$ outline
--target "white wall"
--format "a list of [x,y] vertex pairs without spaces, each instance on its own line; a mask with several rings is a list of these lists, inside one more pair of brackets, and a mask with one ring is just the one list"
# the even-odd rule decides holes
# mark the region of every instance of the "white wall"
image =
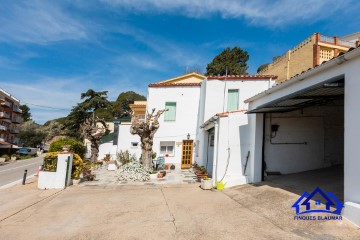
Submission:
[[[160,141],[172,141],[182,143],[182,141],[187,139],[187,134],[190,133],[190,139],[194,140],[194,144],[195,142],[196,130],[198,117],[200,94],[200,87],[194,86],[190,87],[165,87],[161,88],[157,87],[148,89],[147,107],[147,111],[151,111],[154,107],[157,110],[165,109],[165,102],[176,102],[176,121],[164,121],[164,114],[159,118],[160,127],[156,133],[154,139],[153,151],[155,151],[159,157],[160,151]],[[172,157],[165,157],[165,163],[174,163],[179,167],[181,163],[182,145],[175,145],[175,155]],[[195,149],[194,149],[193,161],[194,163]]]
[[[286,113],[280,113],[266,114],[265,121],[265,133],[264,156],[267,168],[267,171],[279,172],[285,174],[299,172],[327,167],[343,163],[344,144],[343,99],[330,102],[327,106],[316,106]],[[270,121],[280,126],[275,138],[271,138],[273,143],[299,143],[306,142],[307,144],[270,144],[271,128]]]
[[[229,166],[224,181],[228,183],[225,187],[246,183],[247,181],[245,176],[243,176],[243,166],[245,165],[246,157],[250,148],[250,127],[248,123],[249,119],[247,115],[241,112],[229,114],[229,118],[225,117],[219,120],[219,144],[217,148],[218,152],[214,158],[212,170],[214,176],[221,178],[224,174],[227,162],[228,150],[227,142],[229,137],[230,145],[230,157]],[[206,161],[208,154],[208,147],[206,130],[199,128],[202,124],[218,113],[227,112],[227,94],[229,89],[239,89],[239,109],[247,111],[248,105],[244,103],[244,100],[264,90],[268,89],[270,81],[242,81],[230,80],[226,81],[214,80],[205,80],[201,86],[201,94],[200,103],[203,104],[199,115],[197,139],[200,145],[199,156],[196,157],[196,161],[201,165],[206,165]],[[216,168],[216,158],[218,155],[218,175],[215,174]],[[250,172],[250,160],[245,175]]]
[[351,209],[345,206],[344,215],[360,227],[360,193],[359,188],[360,178],[359,169],[360,171],[359,150],[358,140],[360,135],[360,126],[359,128],[360,118],[359,106],[360,98],[360,84],[359,77],[360,73],[359,69],[360,63],[360,57],[356,58],[343,66],[345,71],[345,98],[344,102],[345,108],[345,143],[344,156],[345,160],[344,171],[345,176],[344,179],[344,193],[345,205],[351,205],[353,202]]
[[[118,144],[117,147],[115,154],[118,152],[128,150],[131,154],[135,154],[137,159],[139,159],[142,153],[141,150],[141,146],[140,137],[137,135],[132,135],[130,132],[131,123],[121,123],[119,126]],[[134,147],[130,144],[133,142],[138,142],[138,147]]]
[[111,160],[115,160],[116,158],[117,145],[113,145],[113,141],[111,141],[109,142],[100,144],[99,149],[98,160],[103,160],[106,156],[106,154],[110,154],[110,158]]
[[217,169],[214,168],[214,177],[215,175],[218,182],[223,178],[222,182],[226,183],[226,187],[230,187],[236,185],[243,184],[247,183],[246,174],[243,176],[243,172],[245,165],[247,153],[249,149],[249,133],[248,128],[249,128],[247,116],[243,113],[240,112],[236,113],[232,113],[227,117],[223,117],[219,118],[219,139],[217,145],[217,151],[218,149],[217,158],[218,158]]

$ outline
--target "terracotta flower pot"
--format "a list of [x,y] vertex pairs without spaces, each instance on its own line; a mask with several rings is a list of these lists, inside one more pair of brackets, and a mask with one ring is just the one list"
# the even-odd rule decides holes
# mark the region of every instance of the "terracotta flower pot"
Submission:
[[204,174],[198,174],[197,176],[199,183],[204,177],[208,177],[208,174],[206,173]]

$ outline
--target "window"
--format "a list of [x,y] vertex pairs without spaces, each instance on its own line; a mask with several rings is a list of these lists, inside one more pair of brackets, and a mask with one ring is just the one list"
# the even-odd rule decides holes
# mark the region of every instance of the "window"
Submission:
[[174,156],[174,150],[175,142],[160,142],[160,154],[161,154],[165,156]]
[[165,112],[164,119],[166,121],[175,121],[176,119],[176,102],[166,102],[165,105],[165,109],[167,109],[169,110]]
[[139,143],[137,142],[131,142],[131,147],[133,148],[137,148]]
[[233,111],[238,109],[239,107],[239,90],[237,89],[229,89],[228,92],[228,99],[227,110],[229,111]]

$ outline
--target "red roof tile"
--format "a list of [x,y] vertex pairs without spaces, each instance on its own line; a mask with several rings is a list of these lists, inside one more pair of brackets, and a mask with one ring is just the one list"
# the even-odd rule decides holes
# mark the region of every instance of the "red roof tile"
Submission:
[[222,117],[226,117],[230,115],[232,113],[242,112],[246,112],[248,110],[238,109],[240,110],[228,111],[230,112],[217,113],[216,116]]
[[148,87],[186,87],[198,86],[202,85],[199,83],[152,83],[154,84],[149,84]]
[[277,79],[277,76],[271,75],[233,75],[230,75],[226,76],[208,76],[207,79],[210,80],[234,80],[245,81],[249,81],[264,80]]

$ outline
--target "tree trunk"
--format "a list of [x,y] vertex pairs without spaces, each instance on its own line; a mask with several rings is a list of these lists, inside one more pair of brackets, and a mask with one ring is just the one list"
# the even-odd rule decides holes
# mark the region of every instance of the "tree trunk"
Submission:
[[97,143],[91,142],[91,160],[92,162],[96,162],[98,158],[99,149],[99,145]]

